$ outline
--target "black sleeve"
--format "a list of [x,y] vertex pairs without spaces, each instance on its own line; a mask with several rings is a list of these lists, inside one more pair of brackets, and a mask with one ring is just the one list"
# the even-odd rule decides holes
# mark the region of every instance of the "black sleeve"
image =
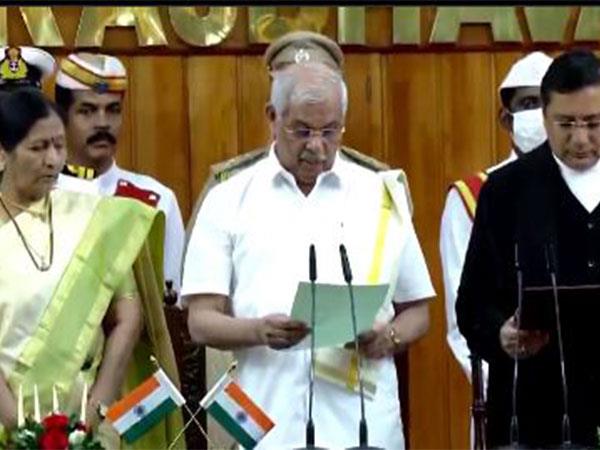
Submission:
[[[500,200],[488,180],[482,188],[478,202],[475,219],[463,269],[456,305],[457,322],[460,331],[465,337],[471,351],[489,361],[500,358],[509,358],[500,346],[499,333],[501,327],[511,314],[507,312],[506,305],[502,303],[507,292],[502,285],[502,272],[506,268],[501,251],[502,243],[497,230],[503,230],[503,218],[508,212]],[[508,250],[504,248],[504,255]]]

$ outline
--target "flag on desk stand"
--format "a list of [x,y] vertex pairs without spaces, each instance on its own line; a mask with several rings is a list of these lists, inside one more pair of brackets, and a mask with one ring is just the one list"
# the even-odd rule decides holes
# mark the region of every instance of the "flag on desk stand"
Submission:
[[233,365],[210,390],[200,402],[200,407],[204,409],[236,440],[246,449],[253,449],[258,443],[275,425],[262,409],[254,403],[235,381],[231,378],[230,374],[235,365]]
[[119,434],[129,443],[136,440],[175,409],[185,404],[185,399],[163,370],[159,367],[153,374],[127,395],[109,408],[106,413],[106,417],[112,424]]

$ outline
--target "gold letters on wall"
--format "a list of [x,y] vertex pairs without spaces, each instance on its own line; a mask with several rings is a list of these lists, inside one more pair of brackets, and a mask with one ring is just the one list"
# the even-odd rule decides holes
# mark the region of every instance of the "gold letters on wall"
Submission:
[[[578,13],[573,39],[577,41],[600,41],[600,6],[568,6],[554,7],[532,6],[523,7],[526,27],[522,30],[518,21],[516,7],[437,7],[431,31],[421,29],[422,23],[430,23],[421,17],[424,8],[416,6],[395,6],[391,8],[393,20],[392,44],[420,45],[422,32],[429,33],[428,43],[458,43],[462,24],[490,24],[494,42],[523,42],[523,31],[529,30],[532,42],[568,42],[572,36],[565,36],[571,22]],[[44,47],[103,47],[106,27],[135,27],[139,46],[169,46],[161,20],[160,7],[82,7],[75,42],[65,42],[58,27],[55,15],[63,12],[58,8],[36,6],[32,7],[11,7],[13,13],[6,7],[0,7],[0,45],[27,45],[30,40],[22,36],[10,36],[7,21],[19,16],[25,25],[33,45]],[[244,9],[248,12],[248,39],[250,43],[268,43],[288,32],[298,30],[310,30],[322,33],[330,19],[331,7],[262,7],[250,6]],[[164,7],[164,18],[167,11],[174,31],[183,41],[192,46],[205,47],[221,44],[231,33],[238,22],[239,7],[208,7],[207,13],[201,16],[196,7],[172,7]],[[342,44],[367,45],[366,15],[368,8],[364,6],[354,7],[339,6],[334,13],[337,24],[337,40]],[[11,33],[17,30],[11,26]]]
[[199,18],[195,7],[169,7],[169,13],[171,22],[175,31],[182,40],[191,45],[200,46],[210,46],[219,44],[229,35],[235,24],[237,16],[237,8],[233,7],[210,7],[207,15]]
[[110,26],[129,27],[135,27],[139,46],[158,46],[167,45],[167,39],[160,18],[158,8],[154,7],[83,7],[75,43],[76,47],[99,47],[103,44],[105,29]]
[[338,42],[341,44],[357,44],[364,45],[366,44],[365,31],[366,22],[365,13],[365,7],[338,7]]
[[287,19],[278,16],[275,7],[248,7],[249,29],[249,40],[253,43],[268,43],[275,39],[281,35],[291,31],[290,26]]
[[[5,7],[0,7],[0,45],[4,46],[8,44],[8,40],[7,19],[7,8]],[[1,58],[4,55],[0,55]]]
[[[56,47],[65,46],[64,42],[52,11],[50,7],[19,7],[20,13],[23,20],[34,45],[46,47]],[[7,7],[0,7],[0,45],[8,45]]]
[[249,39],[251,43],[269,43],[286,33],[291,31],[308,30],[321,33],[327,23],[329,12],[329,7],[300,7],[298,13],[293,17],[286,17],[278,15],[275,7],[248,7],[249,27]]
[[564,40],[565,36],[566,27],[570,14],[571,7],[561,7],[554,6],[550,7],[525,7],[524,10],[531,36],[533,42],[560,42]]
[[32,38],[33,44],[37,46],[54,47],[64,46],[64,42],[58,27],[54,16],[50,7],[21,7],[20,11],[29,33]]
[[596,41],[600,39],[600,8],[596,7],[581,7],[580,13],[575,32],[575,41]]
[[420,19],[420,7],[393,7],[393,44],[420,44],[420,39],[421,28]]
[[517,42],[522,41],[522,36],[514,7],[438,7],[434,23],[430,37],[430,42],[435,43],[452,43],[458,41],[460,28],[460,25],[464,23],[490,23],[494,41],[505,42]]

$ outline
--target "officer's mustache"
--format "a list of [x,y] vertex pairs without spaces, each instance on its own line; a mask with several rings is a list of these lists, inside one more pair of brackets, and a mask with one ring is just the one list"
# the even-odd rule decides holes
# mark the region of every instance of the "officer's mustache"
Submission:
[[327,161],[326,155],[320,155],[315,153],[315,152],[308,150],[304,150],[300,153],[299,158],[299,160],[314,164],[315,163],[322,163]]
[[92,145],[98,142],[104,141],[108,141],[110,143],[114,145],[116,144],[116,138],[110,133],[106,131],[98,131],[87,139],[86,143],[89,145]]

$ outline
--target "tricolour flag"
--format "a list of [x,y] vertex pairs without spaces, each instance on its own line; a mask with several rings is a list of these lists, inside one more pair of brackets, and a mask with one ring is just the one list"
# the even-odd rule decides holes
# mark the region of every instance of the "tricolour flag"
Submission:
[[171,412],[185,403],[185,399],[168,377],[160,367],[156,372],[122,399],[115,403],[108,409],[106,416],[120,435],[129,443],[136,440]]
[[213,387],[200,402],[200,406],[206,410],[226,431],[246,449],[253,449],[258,443],[274,426],[273,422],[261,408],[257,406],[232,378],[226,373]]

